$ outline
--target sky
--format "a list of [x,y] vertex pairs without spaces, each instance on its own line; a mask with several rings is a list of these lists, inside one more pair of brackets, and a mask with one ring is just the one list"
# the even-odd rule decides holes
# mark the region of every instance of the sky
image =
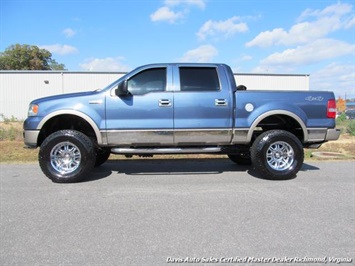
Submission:
[[0,0],[0,51],[2,52],[11,45],[16,43],[34,45],[49,50],[56,61],[64,64],[69,71],[129,71],[141,65],[152,63],[181,62],[226,63],[237,73],[310,74],[310,90],[333,90],[337,98],[355,98],[355,0],[332,1],[328,0],[148,0],[20,0]]

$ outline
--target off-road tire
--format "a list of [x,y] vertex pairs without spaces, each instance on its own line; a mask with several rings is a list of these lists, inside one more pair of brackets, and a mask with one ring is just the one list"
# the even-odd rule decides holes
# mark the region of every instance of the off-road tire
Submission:
[[72,130],[60,130],[48,136],[43,142],[40,148],[39,155],[39,164],[44,174],[54,182],[61,183],[68,183],[77,182],[87,177],[93,168],[96,160],[96,152],[93,143],[89,137],[78,131]]
[[302,166],[304,159],[304,153],[302,145],[299,139],[291,133],[283,130],[271,130],[261,134],[254,142],[251,148],[251,158],[254,169],[260,174],[262,178],[277,180],[285,180],[294,178]]
[[93,166],[97,167],[101,165],[107,161],[111,153],[111,149],[109,148],[99,148],[97,149],[96,150],[96,158],[95,165]]

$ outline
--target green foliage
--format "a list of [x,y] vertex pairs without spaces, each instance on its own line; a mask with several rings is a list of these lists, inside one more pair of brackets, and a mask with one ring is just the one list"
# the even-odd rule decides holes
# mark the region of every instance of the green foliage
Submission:
[[4,127],[0,126],[0,141],[7,141],[22,140],[22,130],[17,127],[15,127],[12,125],[8,126],[10,127]]
[[345,113],[342,113],[337,117],[336,121],[337,123],[346,121],[347,117],[346,119],[346,114]]
[[15,122],[19,122],[21,120],[19,120],[15,117],[13,115],[9,118],[5,116],[5,115],[1,113],[0,116],[0,121],[3,121],[5,123]]
[[7,141],[22,140],[23,137],[22,122],[13,116],[10,117],[12,118],[5,117],[4,114],[0,114],[0,121],[3,123],[0,123],[0,141]]
[[61,64],[57,63],[54,59],[51,59],[49,63],[51,71],[52,70],[65,70],[65,65],[63,64]]
[[351,120],[348,124],[346,129],[347,133],[348,133],[352,136],[355,136],[355,120]]
[[48,51],[44,49],[40,49],[39,47],[32,45],[22,44],[16,44],[8,47],[5,51],[0,53],[0,70],[64,70],[65,68],[64,64],[59,64],[52,58],[52,54]]

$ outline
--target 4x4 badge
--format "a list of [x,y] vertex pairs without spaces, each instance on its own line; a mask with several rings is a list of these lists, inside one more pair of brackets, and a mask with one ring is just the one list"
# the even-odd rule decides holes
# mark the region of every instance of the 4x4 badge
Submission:
[[309,96],[304,99],[307,101],[323,101],[324,98],[321,96],[315,96],[317,97],[311,96]]

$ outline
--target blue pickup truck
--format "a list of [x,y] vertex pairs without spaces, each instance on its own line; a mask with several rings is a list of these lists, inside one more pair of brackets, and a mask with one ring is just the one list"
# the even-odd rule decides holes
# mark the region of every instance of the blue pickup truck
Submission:
[[103,89],[89,92],[59,95],[34,100],[30,103],[28,117],[24,123],[24,140],[27,147],[34,148],[40,147],[39,154],[39,163],[44,174],[54,182],[77,182],[88,176],[93,168],[103,164],[111,154],[150,156],[157,154],[225,154],[235,163],[244,165],[251,164],[262,177],[272,179],[286,179],[294,177],[302,166],[304,158],[303,148],[318,148],[322,143],[339,138],[340,131],[335,128],[336,104],[333,92],[307,91],[248,91],[244,85],[237,86],[231,68],[224,64],[193,64],[151,64],[137,68]]

